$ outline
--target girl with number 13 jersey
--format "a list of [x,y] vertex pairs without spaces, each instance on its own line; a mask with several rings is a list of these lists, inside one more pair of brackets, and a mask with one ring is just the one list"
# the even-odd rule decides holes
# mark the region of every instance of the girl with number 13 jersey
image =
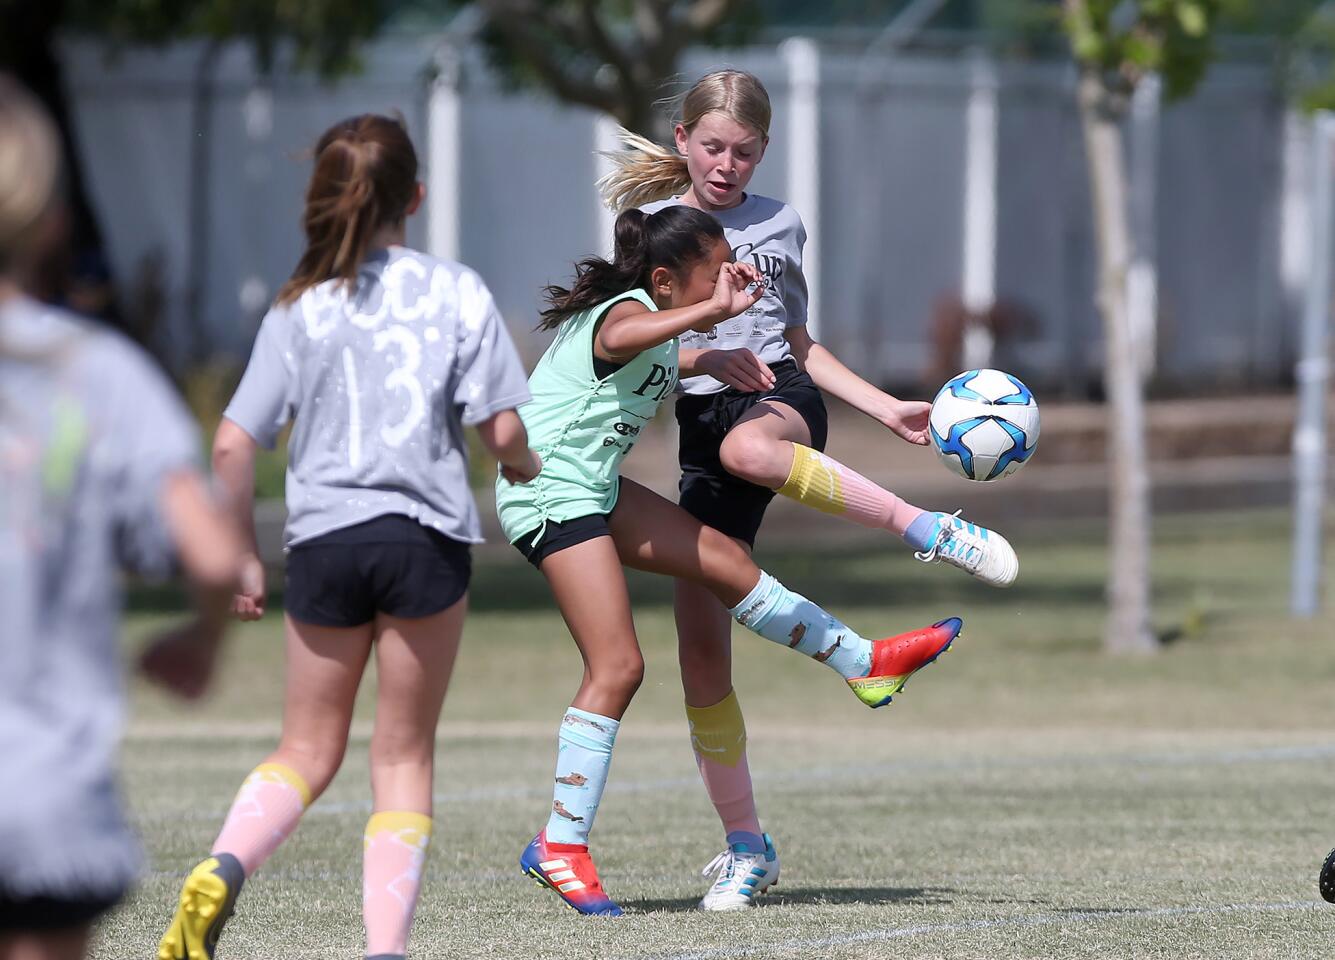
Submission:
[[334,125],[319,141],[304,213],[308,248],[262,324],[249,365],[214,439],[214,468],[252,542],[247,574],[233,607],[242,620],[260,617],[265,603],[263,571],[254,549],[253,470],[257,446],[272,446],[288,420],[295,421],[288,447],[285,617],[287,670],[280,746],[244,781],[209,856],[190,872],[158,954],[160,960],[209,959],[243,882],[274,851],[332,779],[344,755],[355,697],[367,660],[375,653],[378,690],[370,752],[373,810],[363,838],[363,910],[368,958],[403,960],[431,832],[434,733],[462,630],[471,567],[469,545],[481,539],[476,507],[469,491],[463,427],[474,425],[509,477],[527,481],[540,467],[514,408],[529,398],[523,369],[487,288],[472,270],[404,247],[404,221],[422,202],[415,152],[404,128],[394,119],[366,114]]

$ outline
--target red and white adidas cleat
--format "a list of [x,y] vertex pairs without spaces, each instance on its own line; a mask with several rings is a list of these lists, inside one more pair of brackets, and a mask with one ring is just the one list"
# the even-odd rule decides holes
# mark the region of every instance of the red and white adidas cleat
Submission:
[[587,845],[554,843],[547,840],[544,828],[522,852],[519,863],[522,871],[540,885],[552,889],[571,907],[581,913],[589,915],[621,916],[623,911],[604,891]]

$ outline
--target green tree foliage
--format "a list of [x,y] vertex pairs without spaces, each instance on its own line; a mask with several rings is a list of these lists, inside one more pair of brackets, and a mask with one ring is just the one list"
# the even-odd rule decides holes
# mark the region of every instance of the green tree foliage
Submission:
[[66,27],[81,30],[119,44],[141,43],[160,44],[183,38],[200,37],[217,40],[244,39],[251,41],[263,66],[271,65],[276,46],[285,40],[294,44],[300,63],[330,76],[355,67],[357,46],[380,31],[390,11],[388,3],[371,0],[65,0]]
[[1285,6],[1295,8],[1282,23],[1289,86],[1295,100],[1306,110],[1335,110],[1335,10],[1330,3],[1290,1]]
[[759,23],[761,4],[756,0],[473,0],[467,3],[456,0],[448,6],[473,8],[483,17],[480,33],[492,64],[511,84],[543,88],[566,102],[590,107],[615,117],[623,126],[651,135],[663,135],[662,118],[654,103],[665,98],[665,85],[675,74],[681,52],[696,44],[731,45],[741,43]]
[[1074,56],[1083,67],[1101,72],[1107,89],[1129,92],[1146,73],[1158,73],[1163,79],[1165,95],[1170,99],[1186,96],[1195,88],[1215,55],[1214,34],[1225,0],[1085,0],[1066,4],[1064,22]]

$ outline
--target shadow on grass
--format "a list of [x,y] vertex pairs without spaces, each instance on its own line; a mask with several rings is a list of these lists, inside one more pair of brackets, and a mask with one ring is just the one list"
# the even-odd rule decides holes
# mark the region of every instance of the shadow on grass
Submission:
[[[771,889],[757,905],[764,907],[777,907],[793,905],[825,905],[898,903],[920,905],[952,903],[958,891],[951,888],[924,887],[800,888],[782,890]],[[698,909],[699,897],[671,899],[651,899],[622,901],[622,905],[637,912],[694,912]]]
[[[848,549],[772,550],[758,558],[762,565],[785,584],[834,612],[902,604],[953,609],[965,603],[972,611],[1033,609],[1083,611],[1102,609],[1106,590],[1101,571],[1066,570],[1059,557],[1050,562],[1040,556],[1028,565],[1015,585],[1005,590],[990,589],[971,582],[964,572],[916,563],[900,550],[852,544]],[[555,603],[542,574],[521,559],[497,551],[475,556],[469,606],[475,612],[555,612]],[[138,613],[176,613],[187,608],[186,595],[181,585],[132,584],[127,593],[127,610]],[[638,610],[672,607],[672,584],[669,578],[628,570],[627,582],[633,607]],[[1153,586],[1156,603],[1176,597],[1194,588],[1192,580],[1170,575],[1158,575]],[[283,578],[281,572],[270,572],[269,610],[281,611]]]
[[[971,582],[963,572],[918,564],[900,550],[860,548],[835,551],[774,551],[757,558],[760,565],[791,588],[832,611],[903,605],[954,606],[966,601],[971,608],[1013,608],[1029,606],[1076,608],[1101,605],[1105,588],[1101,579],[1066,576],[1059,580],[1042,577],[1021,580],[1009,590],[987,589]],[[492,561],[475,564],[469,602],[472,610],[516,612],[554,609],[554,602],[542,574],[525,563],[513,564]],[[637,610],[655,607],[671,608],[672,586],[670,578],[629,570],[626,577],[632,604]],[[1164,590],[1177,589],[1171,584],[1164,584]]]

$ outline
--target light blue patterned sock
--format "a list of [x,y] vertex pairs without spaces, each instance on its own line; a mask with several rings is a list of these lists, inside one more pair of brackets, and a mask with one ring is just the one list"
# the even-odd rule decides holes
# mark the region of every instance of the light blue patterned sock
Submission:
[[806,598],[787,589],[773,577],[762,571],[758,584],[730,613],[740,624],[765,638],[797,650],[837,671],[846,679],[866,676],[871,668],[872,644]]
[[547,839],[556,843],[586,844],[606,782],[614,743],[619,724],[617,720],[571,707],[564,714],[558,737],[558,753],[552,813],[546,828]]

